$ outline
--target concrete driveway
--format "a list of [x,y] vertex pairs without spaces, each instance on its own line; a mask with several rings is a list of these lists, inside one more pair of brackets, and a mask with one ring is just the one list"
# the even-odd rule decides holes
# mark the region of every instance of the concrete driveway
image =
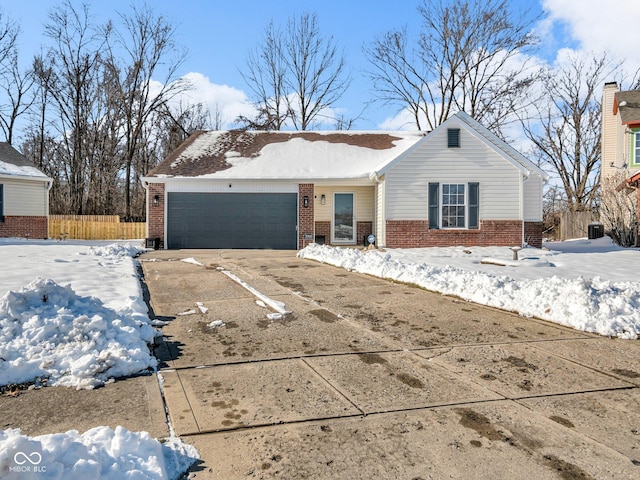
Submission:
[[[166,404],[174,432],[199,449],[203,461],[192,469],[197,479],[273,478],[292,479],[614,479],[640,478],[640,346],[637,342],[602,338],[387,281],[296,258],[295,252],[206,250],[200,251],[156,251],[141,258],[155,316],[168,322],[163,328],[165,343],[158,349]],[[230,272],[262,295],[283,303],[290,313],[281,317],[251,292],[223,272]],[[202,265],[180,261],[190,256]]]

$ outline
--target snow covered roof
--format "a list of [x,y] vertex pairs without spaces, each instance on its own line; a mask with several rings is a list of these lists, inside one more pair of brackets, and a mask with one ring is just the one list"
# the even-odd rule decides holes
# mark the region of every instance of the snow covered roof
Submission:
[[0,176],[34,177],[44,180],[49,178],[37,168],[35,165],[8,143],[4,142],[0,142]]
[[191,177],[221,179],[254,179],[258,180],[277,179],[306,179],[310,180],[367,178],[376,167],[391,161],[424,137],[425,132],[354,132],[350,131],[328,132],[240,131],[198,131],[191,136],[146,176],[157,178]]

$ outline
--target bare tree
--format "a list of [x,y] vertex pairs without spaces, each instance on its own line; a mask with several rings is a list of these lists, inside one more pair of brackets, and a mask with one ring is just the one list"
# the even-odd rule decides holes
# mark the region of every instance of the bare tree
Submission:
[[[131,15],[121,15],[125,31],[117,35],[117,45],[125,52],[124,67],[116,89],[119,101],[118,105],[124,121],[124,191],[125,209],[124,216],[128,219],[132,217],[132,195],[143,195],[136,174],[146,174],[135,161],[145,139],[145,126],[153,113],[161,109],[167,101],[189,88],[188,81],[176,77],[176,73],[186,57],[186,52],[180,50],[175,41],[175,28],[162,16],[156,16],[148,5],[139,9],[134,7]],[[112,48],[109,59],[112,71],[119,71],[118,62]],[[154,90],[152,80],[155,75],[163,75],[162,81],[157,84],[159,88]],[[173,59],[167,58],[175,54]]]
[[549,167],[559,179],[564,191],[568,208],[573,211],[582,210],[592,207],[596,198],[600,169],[601,110],[599,98],[602,82],[617,70],[618,66],[610,61],[607,54],[593,55],[589,58],[580,58],[577,54],[573,54],[566,64],[546,71],[543,81],[544,99],[536,103],[534,115],[522,120],[525,134],[535,145],[534,153],[541,165]]
[[18,63],[18,53],[15,49],[7,59],[7,65],[0,73],[0,89],[3,93],[2,97],[6,99],[5,103],[0,105],[0,127],[5,137],[6,141],[11,145],[14,141],[14,135],[18,118],[27,113],[35,100],[35,96],[30,93],[35,82],[35,78],[33,74],[32,70],[22,70]]
[[2,97],[5,103],[0,104],[0,127],[8,143],[12,143],[16,118],[25,111],[24,96],[30,87],[31,81],[28,74],[24,74],[18,70],[18,59],[17,42],[19,31],[18,25],[3,14],[0,9],[0,77],[1,89],[3,93]]
[[288,119],[297,130],[307,130],[320,119],[324,112],[338,101],[347,89],[349,82],[346,71],[344,56],[338,49],[332,37],[322,37],[316,15],[306,13],[289,20],[284,31],[277,29],[272,22],[268,26],[261,46],[251,53],[247,60],[247,69],[243,76],[254,94],[257,114],[255,119],[239,118],[251,128],[281,129]]
[[45,26],[45,35],[54,42],[45,55],[37,58],[34,64],[36,77],[55,113],[56,118],[54,122],[58,135],[61,140],[58,150],[65,166],[64,181],[68,187],[69,203],[69,213],[80,214],[85,213],[87,186],[86,172],[89,160],[93,158],[95,146],[91,144],[92,135],[90,131],[100,95],[98,89],[100,68],[109,29],[100,29],[92,23],[88,8],[85,4],[78,10],[68,1],[50,13],[48,22]]
[[530,31],[535,19],[514,21],[527,18],[526,12],[517,14],[512,9],[508,0],[464,0],[457,2],[424,0],[418,10],[423,20],[422,28],[417,39],[410,38],[406,28],[390,31],[375,40],[364,52],[372,67],[370,74],[379,100],[399,106],[410,113],[413,122],[418,129],[434,129],[457,111],[463,110],[498,134],[505,123],[513,119],[513,110],[526,107],[525,92],[535,81],[537,71],[517,57],[537,41]]
[[253,92],[257,114],[254,119],[244,116],[240,116],[237,121],[246,125],[251,129],[264,130],[280,130],[291,115],[286,99],[287,93],[285,82],[287,70],[284,48],[285,41],[282,33],[271,21],[265,30],[263,38],[259,46],[249,53],[246,63],[246,71],[241,73],[246,83]]
[[628,175],[624,172],[617,172],[617,173],[602,180],[602,189],[600,193],[601,199],[599,211],[601,220],[607,234],[617,244],[624,247],[630,247],[637,246],[638,225],[636,215],[636,190],[629,188],[624,188]]

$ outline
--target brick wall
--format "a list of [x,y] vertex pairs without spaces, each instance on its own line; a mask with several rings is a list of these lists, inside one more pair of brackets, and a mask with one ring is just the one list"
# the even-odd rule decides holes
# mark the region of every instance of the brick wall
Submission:
[[[298,248],[301,249],[315,241],[314,202],[314,184],[299,184],[298,207]],[[306,195],[308,198],[308,207],[305,208],[303,202]],[[304,240],[304,235],[307,234],[311,236],[311,240]]]
[[327,245],[331,243],[331,221],[315,221],[315,236],[324,236],[325,242]]
[[524,234],[525,242],[529,245],[533,247],[540,248],[542,247],[542,237],[544,226],[543,222],[525,222],[524,230]]
[[48,217],[44,216],[9,216],[5,215],[3,220],[0,224],[0,238],[8,238],[17,237],[21,238],[44,239],[48,239]]
[[[162,242],[164,242],[165,206],[165,185],[162,183],[150,183],[147,190],[148,212],[147,225],[149,238],[160,238]],[[153,205],[154,198],[157,194],[159,201],[157,206]]]
[[386,224],[386,246],[390,248],[412,248],[425,247],[462,246],[518,246],[522,244],[522,221],[481,221],[480,229],[470,230],[428,229],[428,221],[415,220],[401,221],[388,220]]
[[372,222],[368,221],[357,221],[357,235],[356,240],[358,245],[364,245],[364,237],[370,235],[373,231],[373,227]]

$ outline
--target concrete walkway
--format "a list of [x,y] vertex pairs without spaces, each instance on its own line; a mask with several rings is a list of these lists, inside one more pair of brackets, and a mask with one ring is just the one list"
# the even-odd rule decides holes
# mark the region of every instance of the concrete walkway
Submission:
[[[170,321],[163,329],[166,340],[160,351],[165,398],[173,428],[184,440],[198,447],[203,461],[193,469],[196,478],[439,479],[606,479],[640,478],[640,348],[639,342],[607,339],[453,299],[436,294],[296,258],[294,252],[237,251],[171,251],[146,253],[142,262],[155,316]],[[267,297],[284,303],[290,314],[279,317],[242,286],[221,272],[227,270]],[[186,257],[194,258],[203,265],[178,261]]]

